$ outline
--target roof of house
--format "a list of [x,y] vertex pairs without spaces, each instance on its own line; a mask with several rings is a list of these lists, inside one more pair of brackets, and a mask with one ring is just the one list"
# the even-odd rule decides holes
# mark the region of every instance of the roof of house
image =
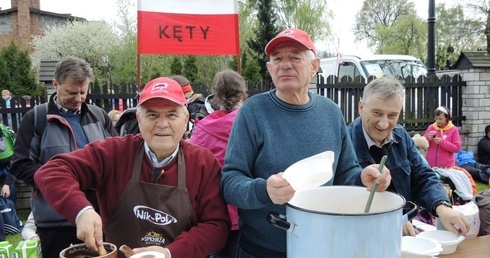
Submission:
[[455,69],[463,69],[484,68],[490,68],[490,54],[486,51],[463,51],[458,58],[454,66]]
[[[35,8],[30,7],[29,10],[32,13],[36,13],[40,15],[44,15],[48,16],[57,17],[63,18],[69,20],[87,20],[84,18],[73,16],[70,14],[64,14],[56,13],[45,11]],[[10,14],[10,13],[19,11],[17,7],[13,7],[15,8],[3,9],[3,11],[0,7],[0,15]]]

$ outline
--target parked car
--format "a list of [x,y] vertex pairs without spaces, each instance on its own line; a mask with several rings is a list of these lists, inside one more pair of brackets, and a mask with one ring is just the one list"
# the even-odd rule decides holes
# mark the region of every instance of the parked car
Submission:
[[325,78],[331,75],[334,75],[341,78],[347,75],[354,79],[357,76],[361,76],[366,79],[371,76],[378,77],[388,75],[394,76],[398,78],[405,78],[408,76],[412,76],[416,78],[427,74],[427,69],[421,60],[415,57],[407,55],[389,55],[380,54],[376,55],[365,56],[349,55],[345,55],[341,57],[333,57],[321,59],[320,65],[321,69],[321,73]]

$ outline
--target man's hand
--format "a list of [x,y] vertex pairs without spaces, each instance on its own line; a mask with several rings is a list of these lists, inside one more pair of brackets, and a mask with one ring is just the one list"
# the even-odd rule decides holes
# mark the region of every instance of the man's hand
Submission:
[[463,213],[462,213],[444,205],[440,205],[436,207],[436,212],[441,222],[446,228],[452,232],[457,235],[461,234],[465,235],[469,232],[470,228],[470,223]]
[[270,198],[273,202],[275,204],[282,204],[286,203],[290,200],[291,200],[294,195],[295,191],[287,181],[282,177],[283,173],[282,172],[271,176],[267,179],[267,187],[266,185],[267,192]]
[[77,238],[83,241],[90,250],[97,251],[97,246],[103,245],[103,239],[102,222],[100,217],[98,213],[93,209],[88,209],[82,213],[79,217],[76,222],[77,234]]
[[403,236],[415,236],[420,233],[419,232],[417,229],[416,230],[410,221],[407,221],[403,226]]
[[361,175],[361,179],[362,183],[366,186],[368,190],[372,190],[370,189],[376,180],[377,186],[376,191],[381,192],[381,191],[385,191],[387,189],[391,182],[391,178],[390,171],[385,167],[387,166],[383,166],[381,173],[378,171],[379,165],[380,164],[373,164],[371,165],[366,167],[362,170]]
[[1,197],[6,198],[4,199],[9,198],[10,194],[10,186],[6,184],[4,185],[3,186],[1,190]]

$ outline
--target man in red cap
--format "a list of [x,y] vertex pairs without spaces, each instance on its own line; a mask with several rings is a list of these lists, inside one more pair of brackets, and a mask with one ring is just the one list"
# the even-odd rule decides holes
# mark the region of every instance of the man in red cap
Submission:
[[[172,79],[161,77],[149,82],[141,93],[137,109],[137,118],[141,134],[110,138],[87,145],[84,149],[65,155],[59,155],[52,159],[35,174],[35,182],[50,204],[63,216],[77,226],[77,235],[91,250],[96,250],[102,243],[104,233],[107,241],[119,246],[125,244],[133,248],[136,252],[153,251],[164,253],[168,257],[206,257],[211,253],[219,250],[224,246],[231,227],[226,205],[220,194],[220,164],[209,150],[186,142],[182,139],[188,120],[186,100],[180,85]],[[100,206],[100,216],[93,209],[83,194],[82,189],[96,188]]]
[[187,99],[188,99],[194,94],[193,89],[190,83],[190,82],[185,76],[181,75],[173,75],[169,77],[169,78],[174,80],[180,84],[182,88],[182,90],[186,98]]
[[378,172],[377,166],[368,166],[363,170],[357,162],[356,155],[348,136],[344,118],[338,106],[330,100],[309,91],[309,81],[316,75],[320,61],[315,55],[315,47],[307,33],[298,29],[286,29],[280,33],[267,44],[265,52],[269,57],[267,67],[276,89],[256,95],[245,102],[238,113],[229,137],[222,175],[222,191],[226,201],[238,208],[240,232],[238,254],[238,258],[263,257],[287,257],[286,236],[287,232],[273,226],[267,220],[267,215],[273,213],[286,214],[285,204],[294,196],[295,190],[283,176],[283,171],[295,162],[325,151],[333,151],[335,155],[333,166],[333,178],[325,185],[340,184],[349,184],[364,185],[370,188],[376,179],[379,191],[386,190],[390,181],[389,171],[384,169],[382,173]]

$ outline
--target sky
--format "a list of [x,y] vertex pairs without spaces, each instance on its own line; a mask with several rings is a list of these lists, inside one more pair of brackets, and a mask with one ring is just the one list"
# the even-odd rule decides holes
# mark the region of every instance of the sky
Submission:
[[[366,54],[374,54],[368,49],[366,44],[354,42],[355,38],[352,30],[355,20],[355,14],[361,10],[362,6],[363,0],[328,0],[327,5],[332,11],[334,17],[333,18],[332,35],[335,40],[328,41],[317,44],[316,47],[322,49],[328,49],[331,53],[339,52],[343,54],[357,54],[361,55]],[[415,4],[417,15],[426,21],[428,17],[428,12],[429,0],[412,0]],[[441,2],[451,3],[454,0],[435,0],[436,5]]]
[[[354,42],[354,37],[352,30],[355,15],[362,7],[363,0],[327,0],[327,7],[331,9],[334,16],[332,23],[332,32],[333,40],[322,42],[316,42],[316,48],[323,50],[327,50],[330,52],[340,52],[344,54],[372,54],[365,44],[357,43]],[[116,0],[85,0],[81,1],[65,0],[40,0],[41,10],[46,11],[65,14],[70,14],[74,16],[86,18],[88,20],[104,20],[111,22],[117,20],[117,7]],[[428,15],[428,0],[411,0],[416,4],[417,14],[426,21]],[[10,0],[0,0],[0,8],[5,9],[10,8]],[[136,0],[131,0],[135,5],[129,8],[136,10]],[[451,2],[454,0],[444,0],[444,2]],[[436,0],[436,5],[440,0]]]
[[[63,14],[70,14],[74,16],[81,17],[85,18],[89,20],[107,20],[107,18],[114,19],[117,15],[117,9],[116,0],[85,0],[81,1],[65,0],[40,0],[41,10],[51,12]],[[11,7],[11,0],[0,0],[0,7],[3,9],[7,9]]]

